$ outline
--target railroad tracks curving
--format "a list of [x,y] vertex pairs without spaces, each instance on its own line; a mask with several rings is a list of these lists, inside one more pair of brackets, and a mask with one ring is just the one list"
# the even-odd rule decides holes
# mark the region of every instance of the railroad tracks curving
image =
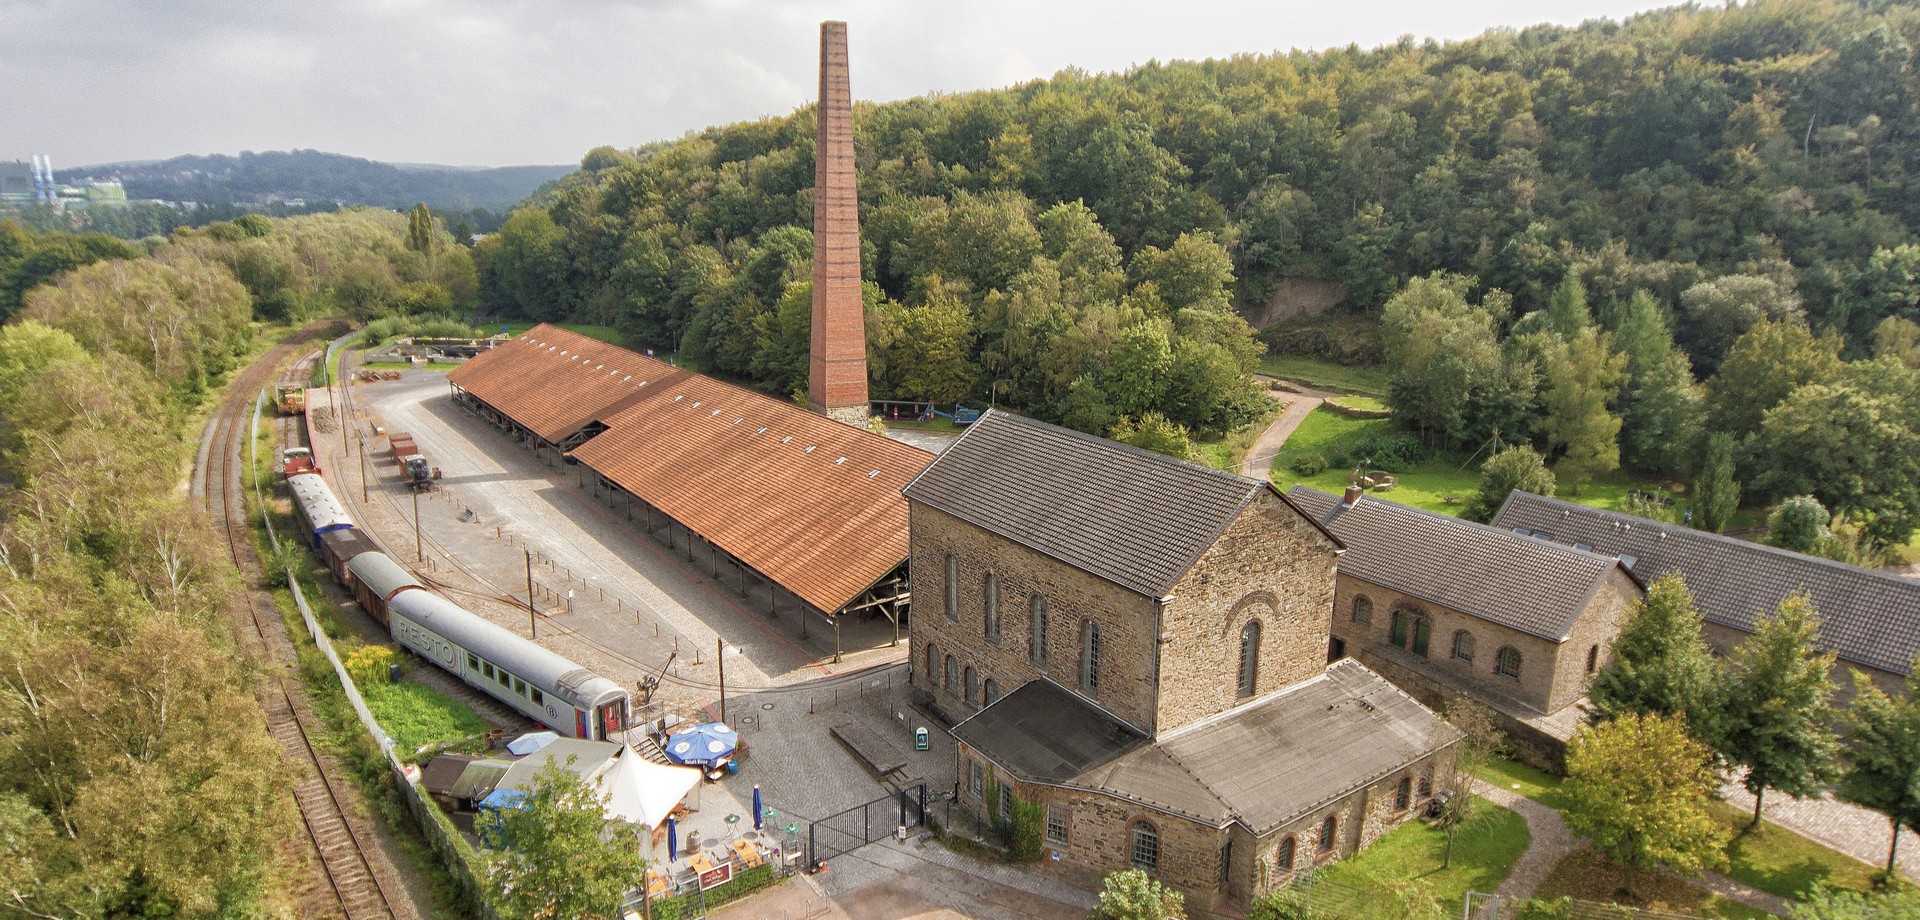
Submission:
[[[243,651],[262,665],[267,677],[257,694],[270,733],[297,774],[292,791],[323,877],[321,890],[308,893],[302,915],[321,913],[356,920],[403,920],[388,893],[395,883],[383,881],[370,832],[358,828],[345,803],[349,800],[342,765],[317,750],[310,735],[321,728],[297,676],[297,655],[282,618],[267,593],[250,586],[229,606],[235,633]],[[236,376],[228,397],[216,410],[201,445],[192,484],[195,499],[223,529],[234,564],[251,585],[261,583],[264,569],[251,537],[243,484],[246,452],[256,394],[273,379],[275,370],[302,348],[311,348],[311,329],[276,348]]]

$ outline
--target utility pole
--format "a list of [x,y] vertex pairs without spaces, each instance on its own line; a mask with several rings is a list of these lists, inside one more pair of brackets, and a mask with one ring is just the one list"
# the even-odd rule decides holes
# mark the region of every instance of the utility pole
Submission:
[[364,433],[358,436],[360,444],[362,483],[362,496],[363,504],[368,503],[368,474]]
[[529,613],[529,622],[530,638],[537,639],[537,627],[536,610],[533,589],[533,580],[530,550],[524,550],[526,562],[526,573]]
[[720,700],[719,704],[720,721],[726,722],[726,701],[724,655],[724,640],[716,637],[716,660],[718,667]]
[[420,491],[416,489],[412,491],[413,499],[413,514],[416,533],[417,562],[424,562],[424,555],[419,506]]

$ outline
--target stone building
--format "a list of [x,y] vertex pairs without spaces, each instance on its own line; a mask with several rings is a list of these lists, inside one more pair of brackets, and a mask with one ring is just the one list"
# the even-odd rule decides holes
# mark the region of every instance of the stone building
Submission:
[[913,684],[956,726],[961,802],[984,814],[1009,813],[1014,798],[1041,805],[1046,845],[1059,869],[1093,878],[1133,864],[1182,889],[1196,905],[1241,904],[1323,861],[1348,856],[1420,809],[1449,768],[1458,731],[1358,662],[1326,663],[1339,541],[1270,485],[994,410],[906,486],[916,611],[911,623]]
[[1722,655],[1751,633],[1756,617],[1772,613],[1786,597],[1805,592],[1822,618],[1818,649],[1836,654],[1835,683],[1840,701],[1850,700],[1854,689],[1851,671],[1865,674],[1885,693],[1903,695],[1920,651],[1920,583],[1882,572],[1680,526],[1514,490],[1495,517],[1492,525],[1540,541],[1549,541],[1614,556],[1647,584],[1672,571],[1683,577],[1704,620],[1703,636]]
[[1644,588],[1617,558],[1421,510],[1350,490],[1343,497],[1299,485],[1286,494],[1348,546],[1340,564],[1333,604],[1331,656],[1351,655],[1434,707],[1463,692],[1490,707],[1521,753],[1545,768],[1559,769],[1567,742],[1581,723],[1588,679],[1611,660],[1610,644]]

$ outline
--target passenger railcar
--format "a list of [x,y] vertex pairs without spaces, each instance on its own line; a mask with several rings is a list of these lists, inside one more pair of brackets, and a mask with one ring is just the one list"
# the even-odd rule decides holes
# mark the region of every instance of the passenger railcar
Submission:
[[627,694],[620,686],[429,591],[402,590],[390,596],[388,610],[390,633],[402,646],[426,658],[480,690],[564,735],[591,740],[618,740],[629,719]]
[[306,540],[313,549],[320,550],[322,534],[353,529],[353,522],[329,486],[318,472],[300,471],[289,476],[287,481],[294,498],[294,503],[307,530]]
[[348,565],[348,578],[343,580],[363,609],[385,626],[390,623],[388,605],[392,598],[404,591],[425,590],[425,585],[416,579],[402,566],[383,552],[368,552],[356,556]]

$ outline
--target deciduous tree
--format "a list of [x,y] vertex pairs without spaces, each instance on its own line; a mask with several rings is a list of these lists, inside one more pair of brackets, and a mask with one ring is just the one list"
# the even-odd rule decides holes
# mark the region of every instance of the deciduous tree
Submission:
[[1816,794],[1839,775],[1830,671],[1836,656],[1816,651],[1820,618],[1805,594],[1783,599],[1774,614],[1759,618],[1751,635],[1736,647],[1727,666],[1724,719],[1717,746],[1729,763],[1747,768],[1744,786],[1756,797],[1752,827],[1758,828],[1765,791],[1775,789],[1797,798]]
[[1920,833],[1920,663],[1907,678],[1905,696],[1889,697],[1860,672],[1854,673],[1855,695],[1846,717],[1849,730],[1848,768],[1837,789],[1842,798],[1886,815],[1893,831],[1886,867],[1887,875],[1893,875],[1902,827]]
[[534,778],[526,796],[514,807],[488,811],[477,823],[477,832],[492,849],[484,857],[484,875],[492,902],[504,916],[516,920],[559,920],[563,918],[617,918],[626,891],[640,883],[643,866],[637,845],[625,828],[610,828],[604,809],[604,796],[575,774],[550,761]]
[[1140,869],[1127,869],[1108,874],[1103,882],[1103,887],[1095,906],[1089,916],[1090,920],[1185,920],[1184,896],[1176,890],[1165,886]]
[[1546,467],[1541,455],[1530,446],[1522,444],[1506,448],[1493,455],[1482,466],[1482,476],[1479,492],[1462,514],[1469,519],[1484,522],[1491,520],[1514,489],[1545,496],[1553,496],[1556,486],[1555,475]]
[[1708,748],[1688,734],[1684,720],[1657,715],[1627,714],[1581,730],[1571,741],[1567,756],[1567,778],[1562,790],[1568,801],[1564,814],[1570,831],[1593,840],[1595,847],[1628,870],[1627,887],[1631,892],[1637,871],[1661,867],[1687,874],[1724,865],[1726,832],[1707,809],[1719,785]]

